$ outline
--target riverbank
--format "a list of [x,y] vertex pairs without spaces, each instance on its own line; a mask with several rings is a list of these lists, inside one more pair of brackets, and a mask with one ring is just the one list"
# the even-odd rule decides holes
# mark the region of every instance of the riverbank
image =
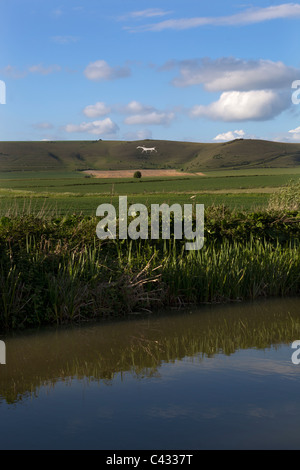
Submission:
[[300,294],[300,214],[296,211],[281,213],[264,211],[255,213],[235,212],[222,206],[207,208],[205,214],[205,242],[202,250],[186,252],[182,241],[167,240],[163,241],[97,240],[96,227],[99,220],[94,217],[72,216],[49,218],[41,216],[3,217],[0,221],[0,287],[1,291],[0,310],[0,329],[24,328],[50,324],[60,324],[93,320],[104,317],[123,316],[134,313],[144,313],[161,308],[191,304],[236,301],[275,296],[291,296]]

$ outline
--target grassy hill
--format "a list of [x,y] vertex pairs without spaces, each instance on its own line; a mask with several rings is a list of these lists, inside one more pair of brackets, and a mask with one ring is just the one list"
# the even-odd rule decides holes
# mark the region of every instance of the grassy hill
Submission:
[[[76,170],[95,169],[100,170],[113,169],[180,168],[194,172],[204,170],[254,168],[275,168],[294,167],[300,165],[300,144],[296,144],[257,140],[238,139],[233,141],[224,143],[197,143],[155,140],[131,141],[84,141],[22,142],[0,142],[0,171],[25,171]],[[157,153],[142,153],[137,146],[157,147]]]

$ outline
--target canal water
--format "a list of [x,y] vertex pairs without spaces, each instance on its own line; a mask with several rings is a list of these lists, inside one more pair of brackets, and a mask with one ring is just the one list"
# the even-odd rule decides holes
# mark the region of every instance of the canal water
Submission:
[[45,329],[0,335],[6,346],[6,365],[0,365],[0,449],[62,449],[149,450],[252,449],[300,449],[300,366],[296,349],[292,349],[292,343],[300,339],[300,298],[264,300],[257,302],[207,306],[144,316],[133,315],[127,320],[106,321],[78,326]]

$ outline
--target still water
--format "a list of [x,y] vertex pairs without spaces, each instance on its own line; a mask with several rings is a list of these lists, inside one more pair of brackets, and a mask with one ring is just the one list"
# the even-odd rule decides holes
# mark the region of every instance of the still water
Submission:
[[300,298],[261,301],[255,303],[206,306],[194,310],[170,311],[160,315],[135,316],[125,321],[109,321],[82,326],[0,335],[6,344],[6,365],[0,365],[0,449],[80,449],[131,450],[148,449],[152,450],[243,449],[300,449],[300,366],[292,362],[292,342],[300,339]]

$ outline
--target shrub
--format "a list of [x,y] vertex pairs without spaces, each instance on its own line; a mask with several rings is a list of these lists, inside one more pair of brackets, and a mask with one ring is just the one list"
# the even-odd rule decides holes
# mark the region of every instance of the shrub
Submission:
[[134,174],[134,178],[141,178],[142,177],[142,173],[140,171],[136,171]]

